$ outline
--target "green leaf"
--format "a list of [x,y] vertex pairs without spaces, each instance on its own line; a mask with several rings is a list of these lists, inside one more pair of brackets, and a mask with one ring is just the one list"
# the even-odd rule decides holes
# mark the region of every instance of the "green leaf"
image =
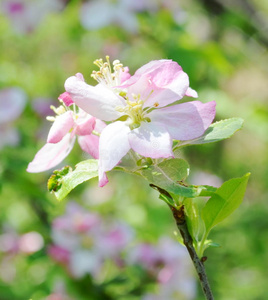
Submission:
[[238,208],[242,201],[245,193],[248,180],[250,173],[249,173],[244,176],[240,178],[235,178],[225,182],[214,194],[208,201],[202,211],[202,216],[206,226],[207,234],[213,227],[226,218],[237,208]]
[[187,162],[182,159],[176,158],[174,159],[166,160],[162,162],[157,165],[153,165],[143,169],[139,171],[141,175],[151,183],[165,190],[170,193],[184,197],[191,198],[199,196],[200,194],[208,196],[212,195],[216,189],[212,187],[204,186],[189,186],[183,183],[183,180],[188,176],[189,170],[189,166]]
[[231,119],[227,119],[216,122],[209,126],[209,127],[201,137],[191,140],[179,142],[180,143],[176,146],[178,147],[195,144],[203,144],[208,143],[217,142],[230,137],[237,131],[242,128],[244,120],[240,118],[229,118]]
[[76,165],[75,170],[73,170],[69,167],[65,167],[61,170],[57,170],[52,173],[54,173],[50,178],[48,182],[48,188],[50,192],[54,192],[55,195],[58,200],[62,200],[78,185],[85,181],[98,176],[98,161],[93,159],[89,159],[81,162]]

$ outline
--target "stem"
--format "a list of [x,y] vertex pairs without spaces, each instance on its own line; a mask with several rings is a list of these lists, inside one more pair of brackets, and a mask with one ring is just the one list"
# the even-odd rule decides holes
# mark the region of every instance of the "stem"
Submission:
[[187,249],[195,268],[198,275],[201,286],[205,296],[207,300],[214,300],[214,299],[208,280],[203,262],[200,260],[194,248],[193,243],[192,237],[191,237],[187,227],[184,210],[184,206],[182,206],[178,209],[175,208],[169,205],[170,208],[172,212],[178,228],[180,232],[183,239],[183,241]]

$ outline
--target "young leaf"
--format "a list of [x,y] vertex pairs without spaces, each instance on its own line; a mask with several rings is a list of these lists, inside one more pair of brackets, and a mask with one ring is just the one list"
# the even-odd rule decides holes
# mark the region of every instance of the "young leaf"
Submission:
[[189,169],[189,165],[185,160],[176,158],[174,159],[166,160],[157,165],[153,165],[139,171],[141,175],[151,183],[165,190],[170,193],[178,195],[184,197],[191,198],[199,196],[200,194],[208,196],[212,195],[216,189],[212,187],[204,186],[190,186],[186,185],[182,182],[188,175]]
[[180,143],[176,146],[178,147],[195,144],[203,144],[208,143],[217,142],[230,137],[237,131],[242,128],[244,120],[240,118],[231,118],[229,119],[222,120],[214,123],[209,126],[209,127],[201,137],[191,140],[178,142]]
[[204,199],[197,198],[193,199],[194,198],[187,198],[183,203],[185,207],[186,217],[187,227],[192,238],[194,242],[194,245],[197,246],[199,241],[201,240],[205,233],[205,225],[200,213],[205,204],[206,203],[202,200]]
[[85,181],[98,176],[98,161],[93,159],[89,159],[81,162],[76,165],[75,170],[72,170],[69,166],[67,171],[66,167],[60,171],[56,170],[50,178],[48,182],[48,188],[50,192],[54,192],[55,195],[58,200],[62,200],[78,185]]
[[237,208],[238,208],[242,201],[244,196],[248,180],[250,173],[249,173],[240,178],[235,178],[225,182],[214,194],[208,201],[202,211],[202,216],[206,226],[207,233],[217,224],[222,221],[226,218]]

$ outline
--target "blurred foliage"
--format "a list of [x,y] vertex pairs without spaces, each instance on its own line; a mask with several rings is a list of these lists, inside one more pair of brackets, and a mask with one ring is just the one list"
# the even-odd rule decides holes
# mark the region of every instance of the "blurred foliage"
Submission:
[[[34,107],[41,97],[46,105],[55,103],[59,94],[63,92],[66,78],[78,72],[83,73],[88,83],[93,83],[90,74],[94,68],[92,61],[109,53],[112,59],[118,58],[134,72],[137,68],[153,59],[169,58],[178,62],[189,75],[191,87],[198,91],[200,101],[207,102],[213,100],[217,102],[217,120],[234,117],[245,118],[245,127],[230,139],[213,144],[187,147],[181,155],[190,163],[192,176],[200,171],[215,175],[223,180],[244,175],[249,170],[252,174],[244,203],[227,221],[215,228],[211,238],[222,247],[208,250],[206,266],[216,300],[260,300],[267,299],[268,256],[267,252],[268,216],[268,166],[267,146],[268,142],[268,91],[267,87],[268,75],[268,36],[267,32],[268,7],[265,1],[180,0],[179,12],[174,19],[173,10],[162,4],[156,9],[136,12],[139,28],[137,32],[127,32],[124,28],[114,24],[94,30],[88,30],[82,27],[79,16],[81,1],[67,1],[61,11],[48,13],[32,32],[23,34],[16,33],[9,19],[3,12],[0,22],[0,88],[18,86],[28,94],[27,105],[22,115],[12,124],[20,133],[20,143],[15,147],[7,146],[1,149],[0,178],[0,221],[3,232],[8,226],[20,234],[31,231],[39,232],[45,240],[45,247],[31,255],[17,255],[11,263],[16,267],[15,273],[4,264],[4,253],[0,254],[0,300],[44,299],[53,292],[57,281],[64,281],[68,291],[76,299],[84,299],[88,293],[88,281],[78,282],[71,280],[61,267],[56,265],[46,254],[46,246],[52,241],[50,236],[52,220],[63,213],[67,201],[72,198],[91,211],[98,211],[104,216],[122,219],[137,229],[137,240],[155,241],[162,235],[172,236],[175,227],[169,211],[158,198],[157,194],[138,178],[116,172],[109,174],[110,182],[106,188],[98,188],[96,179],[77,187],[64,202],[58,202],[46,189],[47,180],[52,172],[37,174],[28,174],[25,170],[39,148],[44,144],[49,124]],[[73,166],[86,157],[76,146],[64,164]],[[203,299],[202,292],[198,291],[197,300]],[[199,184],[207,176],[202,173]],[[178,5],[176,0],[167,2]]]

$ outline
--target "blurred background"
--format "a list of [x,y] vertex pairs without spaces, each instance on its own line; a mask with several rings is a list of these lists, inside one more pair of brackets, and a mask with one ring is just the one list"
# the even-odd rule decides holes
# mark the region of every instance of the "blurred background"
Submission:
[[[53,171],[30,175],[26,171],[27,165],[44,144],[51,124],[44,117],[55,114],[49,108],[51,104],[58,106],[57,97],[64,92],[65,79],[78,72],[82,73],[88,83],[95,84],[90,76],[95,59],[110,55],[111,60],[118,59],[134,73],[136,69],[153,59],[167,58],[178,62],[189,75],[191,87],[199,93],[199,101],[206,102],[214,100],[218,103],[216,120],[241,116],[245,121],[244,128],[230,139],[214,144],[187,147],[182,154],[191,165],[190,183],[218,185],[233,177],[240,177],[248,172],[252,173],[244,202],[234,214],[212,231],[211,238],[222,247],[207,250],[206,268],[216,300],[267,300],[268,256],[267,248],[268,226],[268,104],[268,51],[268,2],[251,0],[228,1],[220,0],[98,0],[93,1],[35,0],[0,0],[0,253],[0,300],[59,300],[82,299],[162,300],[185,299],[202,300],[203,296],[184,248],[178,245],[174,235],[175,225],[165,204],[158,199],[157,193],[149,188],[147,183],[134,176],[114,172],[109,174],[110,182],[105,188],[98,188],[96,179],[78,187],[61,203],[47,191],[47,180]],[[62,165],[73,165],[86,158],[77,145]]]

